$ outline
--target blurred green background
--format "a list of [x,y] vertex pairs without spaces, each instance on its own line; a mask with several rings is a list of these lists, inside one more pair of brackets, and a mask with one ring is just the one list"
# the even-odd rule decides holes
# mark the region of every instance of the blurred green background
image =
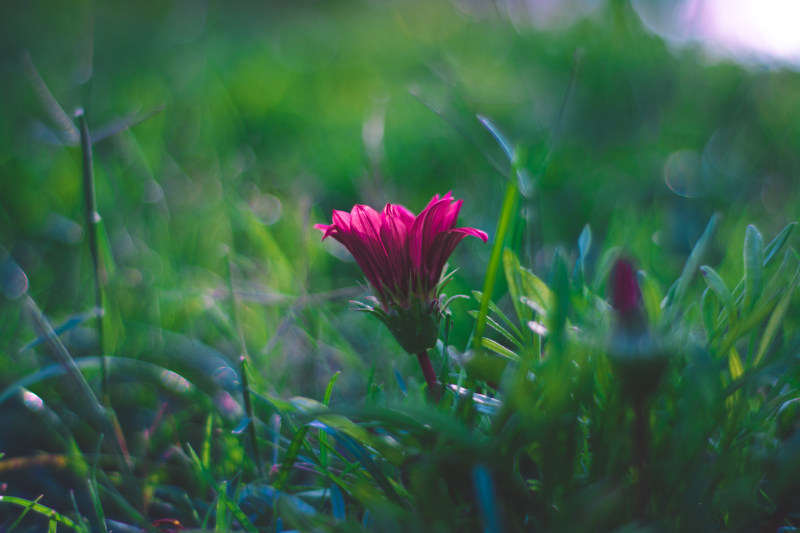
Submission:
[[[101,215],[108,353],[157,363],[201,384],[233,391],[232,371],[241,352],[228,291],[230,277],[240,304],[238,320],[261,388],[278,394],[320,396],[332,371],[345,369],[339,390],[347,398],[361,398],[369,386],[391,381],[393,364],[416,380],[414,366],[373,318],[348,311],[347,299],[366,295],[354,282],[364,278],[342,248],[326,240],[311,226],[329,221],[331,210],[391,201],[419,211],[434,193],[450,191],[464,202],[459,224],[493,232],[510,168],[503,152],[476,116],[487,117],[515,146],[532,185],[511,245],[543,277],[557,246],[574,256],[581,228],[591,225],[597,252],[618,245],[665,288],[676,275],[713,212],[723,217],[708,263],[740,273],[744,226],[754,222],[768,239],[798,214],[797,155],[800,151],[800,81],[795,70],[709,59],[697,43],[678,47],[647,31],[633,5],[625,1],[567,2],[553,14],[531,2],[429,1],[254,2],[32,2],[4,1],[0,35],[0,184],[0,243],[29,276],[29,293],[56,326],[92,309],[94,295],[82,200],[80,151],[72,116],[84,108],[92,132],[98,209]],[[48,362],[25,345],[36,338],[17,301],[5,299],[0,310],[0,385],[7,385]],[[459,270],[449,294],[480,288],[491,248],[467,239],[450,261]],[[72,355],[96,355],[92,323],[84,321],[63,334]],[[461,299],[454,304],[453,344],[463,351],[474,323],[466,312],[478,305]]]

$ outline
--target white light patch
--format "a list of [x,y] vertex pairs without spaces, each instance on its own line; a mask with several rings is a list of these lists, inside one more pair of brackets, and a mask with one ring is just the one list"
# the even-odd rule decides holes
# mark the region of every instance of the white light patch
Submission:
[[800,22],[800,3],[796,0],[707,0],[702,31],[711,45],[719,45],[736,54],[748,54],[794,63],[800,62],[800,32],[797,27]]
[[160,375],[160,380],[162,384],[166,388],[177,394],[182,394],[188,391],[191,387],[191,383],[177,373],[167,370],[163,370]]
[[44,403],[42,399],[37,395],[29,390],[25,390],[22,395],[24,405],[31,410],[37,413],[40,413],[44,411]]

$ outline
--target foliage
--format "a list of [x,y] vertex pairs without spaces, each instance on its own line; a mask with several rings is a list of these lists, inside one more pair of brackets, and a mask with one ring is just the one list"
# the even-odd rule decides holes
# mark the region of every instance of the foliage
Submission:
[[[570,28],[545,33],[475,2],[427,2],[256,3],[74,4],[39,6],[11,3],[0,27],[5,98],[0,99],[0,290],[0,481],[0,528],[4,531],[163,531],[184,527],[220,531],[769,531],[800,526],[800,379],[795,222],[798,200],[793,157],[800,149],[796,72],[747,70],[731,64],[706,64],[693,49],[676,52],[644,31],[627,2],[608,2]],[[431,196],[451,189],[464,202],[460,223],[488,231],[492,247],[462,245],[453,256],[447,308],[432,357],[444,395],[434,402],[415,364],[372,317],[347,311],[347,299],[365,296],[346,254],[311,228],[333,209],[394,201],[418,210]],[[634,333],[610,305],[609,272],[620,257],[637,264],[643,329]]]

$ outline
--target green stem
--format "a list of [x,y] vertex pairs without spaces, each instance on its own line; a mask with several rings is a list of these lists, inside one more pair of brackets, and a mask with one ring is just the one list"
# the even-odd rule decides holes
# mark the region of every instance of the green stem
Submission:
[[498,274],[505,238],[509,230],[519,194],[518,188],[510,181],[507,185],[500,218],[494,240],[493,248],[483,287],[483,294],[479,311],[473,343],[473,347],[480,347],[485,330],[487,317],[494,287]]
[[79,110],[76,114],[79,122],[80,140],[82,154],[83,188],[85,214],[94,279],[94,297],[97,316],[98,354],[101,358],[101,363],[103,379],[101,395],[106,405],[108,405],[109,378],[107,366],[105,360],[105,348],[103,322],[103,300],[101,276],[101,266],[98,242],[97,227],[100,221],[100,216],[97,211],[95,185],[93,174],[93,166],[92,143],[86,119],[83,110]]
[[441,398],[441,390],[426,349],[418,353],[417,354],[418,360],[423,373],[431,395],[435,402],[438,402]]
[[250,396],[249,383],[247,375],[248,369],[245,355],[240,356],[240,366],[242,390],[245,411],[250,420],[248,427],[248,432],[253,453],[258,471],[260,477],[264,477],[263,463],[260,455],[255,424],[255,419]]
[[255,424],[255,419],[252,406],[248,377],[248,366],[247,362],[249,355],[240,321],[239,322],[237,300],[233,285],[232,276],[232,261],[228,258],[227,265],[227,278],[230,297],[231,309],[231,316],[239,342],[241,351],[240,360],[240,370],[243,401],[246,414],[250,421],[248,428],[248,432],[254,458],[260,478],[264,476],[263,462],[260,455]]
[[636,516],[642,519],[646,517],[648,503],[650,496],[650,490],[649,467],[647,458],[649,453],[649,430],[648,423],[649,411],[642,400],[634,404],[634,425],[633,429],[634,451],[634,460],[638,475],[637,483],[638,487],[636,503]]

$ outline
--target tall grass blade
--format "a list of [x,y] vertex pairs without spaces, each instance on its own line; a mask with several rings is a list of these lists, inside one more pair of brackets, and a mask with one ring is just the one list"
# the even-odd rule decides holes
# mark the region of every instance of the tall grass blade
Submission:
[[130,475],[131,471],[128,461],[128,452],[121,434],[118,432],[108,414],[100,403],[72,357],[60,339],[55,333],[50,324],[35,302],[29,295],[25,294],[23,300],[23,304],[39,335],[47,340],[47,345],[56,361],[64,367],[78,393],[76,397],[81,400],[88,412],[92,425],[101,432],[116,437],[109,440],[115,452],[119,457],[124,470]]
[[[203,464],[191,445],[187,443],[186,446],[187,452],[193,463],[199,470],[201,475],[217,494],[222,501],[226,508],[226,512],[230,511],[233,516],[247,532],[257,532],[258,530],[244,512],[225,492],[226,482],[220,484],[216,482],[211,473]],[[212,507],[208,512],[212,512],[214,508]]]
[[752,309],[761,294],[763,286],[764,262],[763,243],[763,239],[759,231],[752,225],[748,225],[746,232],[743,251],[744,269],[744,296],[743,311],[747,312]]
[[[321,432],[319,435],[320,449],[320,464],[323,469],[328,469],[327,440],[327,433]],[[331,377],[326,388],[322,404],[328,407],[331,397],[333,388],[341,372],[337,371]]]
[[513,184],[509,183],[506,187],[506,191],[494,240],[493,247],[483,287],[483,294],[476,325],[475,334],[473,338],[473,346],[477,347],[481,346],[486,326],[486,320],[494,287],[499,271],[505,239],[508,234],[516,208],[519,196],[519,192]]
[[714,269],[708,266],[704,265],[699,268],[704,276],[704,278],[709,287],[716,295],[725,307],[728,313],[730,325],[735,324],[736,315],[736,311],[731,293],[724,281]]
[[43,494],[40,494],[26,506],[14,522],[5,529],[5,533],[12,533],[17,526],[31,510],[33,506],[39,502],[44,496]]
[[511,173],[515,174],[517,187],[522,196],[526,198],[531,195],[533,189],[530,178],[523,168],[521,168],[518,160],[519,158],[516,152],[512,147],[511,143],[507,139],[493,123],[485,116],[478,115],[477,118],[492,135],[498,143],[509,161],[511,168]]
[[[82,109],[76,113],[79,123],[82,160],[82,177],[84,204],[84,212],[91,256],[94,285],[94,295],[95,307],[99,312],[97,319],[98,349],[98,355],[105,355],[105,348],[103,322],[103,302],[101,262],[98,241],[98,228],[101,218],[97,210],[93,165],[92,143],[85,115]],[[103,367],[103,386],[102,395],[107,405],[108,393],[108,369]]]
[[35,501],[31,501],[18,497],[6,495],[0,495],[0,504],[7,503],[27,508],[32,511],[41,515],[49,517],[50,521],[57,524],[59,523],[77,530],[80,526],[68,517],[59,513],[55,510],[38,503]]
[[585,271],[586,259],[591,247],[592,235],[589,224],[586,224],[580,234],[578,240],[578,258],[576,261],[573,271],[573,279],[579,287],[583,287],[586,282],[586,275]]
[[694,272],[698,269],[712,238],[718,222],[718,217],[715,213],[711,218],[704,231],[696,243],[685,263],[682,271],[678,279],[674,282],[663,301],[661,306],[664,311],[662,315],[663,324],[668,327],[677,315],[680,302],[683,300]]
[[332,510],[332,514],[335,518],[343,521],[346,520],[345,508],[345,504],[342,492],[337,485],[331,485],[330,491]]
[[478,504],[484,527],[484,533],[500,533],[505,530],[502,527],[497,502],[496,493],[493,480],[487,466],[480,464],[472,468],[472,476]]
[[231,314],[233,323],[237,336],[240,348],[240,368],[241,390],[246,417],[250,420],[247,426],[250,444],[254,460],[260,477],[264,477],[264,469],[258,443],[255,420],[250,393],[248,370],[248,364],[249,354],[245,340],[238,313],[238,300],[233,286],[232,273],[232,263],[230,259],[227,262],[227,280],[230,298]]
[[782,324],[798,282],[798,278],[800,275],[800,268],[799,266],[789,285],[773,311],[768,321],[761,338],[754,360],[754,365],[757,366],[766,353],[776,336]]
[[286,452],[273,484],[276,489],[282,490],[286,484],[289,476],[298,457],[301,449],[305,444],[305,439],[309,428],[306,424],[297,430]]

